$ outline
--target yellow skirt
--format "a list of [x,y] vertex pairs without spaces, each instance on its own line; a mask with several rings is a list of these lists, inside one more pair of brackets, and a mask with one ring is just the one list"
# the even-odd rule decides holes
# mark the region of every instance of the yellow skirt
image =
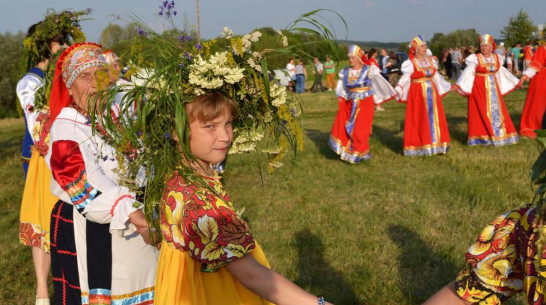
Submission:
[[33,147],[23,194],[21,207],[19,233],[19,240],[24,245],[40,248],[46,252],[49,252],[50,246],[50,220],[52,208],[59,199],[51,193],[50,187],[52,175],[45,161],[44,157],[39,154],[37,150]]
[[[201,272],[201,264],[190,257],[187,252],[181,251],[174,248],[164,241],[161,246],[156,279],[154,304],[159,305],[214,305],[221,304],[232,305],[238,305],[271,304],[247,289],[228,272],[225,268],[221,268],[217,271],[212,273]],[[256,248],[250,253],[258,262],[267,267],[270,268],[269,264],[260,246],[256,242]]]

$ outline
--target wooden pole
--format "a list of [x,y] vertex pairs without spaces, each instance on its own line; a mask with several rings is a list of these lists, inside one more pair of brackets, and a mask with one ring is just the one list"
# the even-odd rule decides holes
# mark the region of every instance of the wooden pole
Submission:
[[197,40],[200,45],[200,21],[199,4],[199,0],[196,0],[196,7],[197,25]]

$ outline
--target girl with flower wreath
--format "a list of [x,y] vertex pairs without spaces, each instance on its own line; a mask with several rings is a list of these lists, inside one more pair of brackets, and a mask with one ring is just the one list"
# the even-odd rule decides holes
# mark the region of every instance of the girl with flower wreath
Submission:
[[[525,293],[527,304],[532,305],[539,305],[546,304],[546,228],[544,222],[545,216],[546,187],[546,149],[541,154],[534,164],[531,171],[531,179],[538,188],[535,192],[534,202],[507,212],[499,216],[483,229],[475,243],[470,246],[465,256],[467,264],[465,268],[459,272],[454,282],[448,284],[426,301],[424,305],[502,304],[516,294]],[[546,147],[546,130],[537,130],[537,138],[543,147]]]
[[[237,37],[232,36],[230,28],[224,28],[225,46],[213,41],[195,45],[184,35],[179,37],[156,33],[144,25],[140,25],[141,36],[135,41],[133,53],[138,55],[144,68],[152,62],[154,71],[143,84],[128,90],[124,98],[137,101],[139,120],[123,120],[116,126],[108,116],[95,118],[106,128],[108,135],[106,141],[115,147],[133,147],[137,153],[133,161],[120,169],[128,178],[129,186],[143,164],[152,175],[148,177],[145,201],[146,213],[162,235],[155,288],[155,304],[190,304],[201,305],[234,304],[329,304],[322,298],[308,293],[271,269],[263,251],[222,185],[220,176],[213,166],[223,161],[229,153],[244,152],[256,150],[268,153],[270,169],[281,166],[281,160],[291,146],[301,148],[302,134],[297,119],[300,112],[297,100],[288,100],[286,87],[280,84],[278,79],[270,78],[266,59],[275,49],[254,50],[255,43],[262,37],[259,31]],[[120,108],[120,116],[131,113],[130,106]],[[283,41],[283,34],[279,33],[279,41]]]
[[501,146],[515,144],[519,141],[517,132],[506,108],[503,97],[518,87],[519,80],[502,66],[503,59],[495,52],[496,46],[492,36],[488,34],[479,35],[480,49],[479,54],[471,54],[465,59],[466,67],[458,79],[454,87],[460,95],[468,97],[468,146],[480,145],[487,146]]
[[85,15],[88,11],[73,12],[65,11],[57,13],[49,11],[44,20],[31,26],[24,42],[24,52],[21,68],[28,71],[17,84],[17,95],[24,113],[25,123],[25,135],[23,143],[23,164],[25,172],[25,187],[23,192],[20,217],[19,234],[19,239],[22,244],[32,247],[32,254],[37,281],[36,298],[36,304],[49,304],[48,289],[48,279],[50,267],[50,217],[51,211],[58,198],[52,194],[50,189],[51,175],[44,158],[48,148],[49,126],[49,110],[45,91],[50,88],[51,78],[48,69],[55,64],[49,64],[53,56],[67,43],[84,38],[83,33],[79,30],[78,23],[80,16]]

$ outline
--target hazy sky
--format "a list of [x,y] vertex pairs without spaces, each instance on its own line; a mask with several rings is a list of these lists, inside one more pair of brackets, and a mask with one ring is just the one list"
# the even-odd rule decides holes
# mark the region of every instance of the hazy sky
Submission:
[[[344,17],[348,25],[348,32],[345,32],[341,22],[332,14],[325,14],[335,27],[338,38],[363,41],[403,42],[408,41],[417,34],[422,34],[429,40],[435,32],[448,33],[455,30],[474,28],[480,33],[490,33],[496,38],[501,38],[500,32],[507,24],[510,17],[515,16],[520,9],[526,11],[535,24],[546,23],[546,0],[359,0],[200,0],[201,32],[203,38],[211,38],[219,36],[223,27],[230,26],[236,34],[243,34],[259,27],[270,26],[276,29],[282,29],[303,13],[319,8],[334,10]],[[159,31],[164,23],[157,15],[161,1],[153,0],[97,0],[93,1],[79,0],[0,0],[0,33],[24,31],[32,24],[40,20],[49,7],[59,11],[66,9],[82,10],[90,7],[94,10],[89,20],[82,22],[83,31],[90,41],[98,41],[101,32],[110,21],[124,26],[124,21],[116,21],[115,15],[127,20],[132,13]],[[175,20],[180,26],[184,21],[184,13],[190,23],[196,23],[194,0],[175,0],[178,14]]]

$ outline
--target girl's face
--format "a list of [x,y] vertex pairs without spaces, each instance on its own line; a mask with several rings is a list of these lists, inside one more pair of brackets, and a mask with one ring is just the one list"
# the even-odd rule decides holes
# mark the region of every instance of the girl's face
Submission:
[[190,123],[190,148],[191,152],[200,162],[204,166],[221,162],[225,159],[233,138],[232,115],[226,105],[225,111],[221,115],[210,121],[204,122],[197,119]]

